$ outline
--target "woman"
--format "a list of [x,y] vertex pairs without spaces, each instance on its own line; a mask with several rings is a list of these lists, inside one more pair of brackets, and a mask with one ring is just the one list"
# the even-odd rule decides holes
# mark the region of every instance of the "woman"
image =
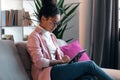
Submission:
[[33,80],[74,80],[78,78],[83,76],[84,75],[92,75],[97,77],[98,79],[99,80],[112,80],[112,78],[110,77],[97,66],[93,61],[77,62],[71,64],[67,64],[70,60],[69,56],[63,55],[63,53],[60,49],[57,43],[57,40],[55,36],[52,32],[56,28],[58,23],[59,23],[60,19],[60,14],[59,10],[55,4],[49,3],[43,3],[43,6],[39,12],[39,14],[38,18],[40,23],[30,35],[28,39],[27,48],[32,59],[33,64],[32,65],[32,72]]

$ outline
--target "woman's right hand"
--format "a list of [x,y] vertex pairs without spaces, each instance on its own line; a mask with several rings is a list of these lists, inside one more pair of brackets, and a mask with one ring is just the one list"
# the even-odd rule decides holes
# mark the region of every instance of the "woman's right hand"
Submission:
[[70,61],[70,57],[66,55],[65,55],[62,57],[63,63],[68,63]]
[[50,60],[50,64],[48,65],[53,66],[57,64],[61,64],[68,63],[70,61],[70,57],[66,55],[64,55],[61,60]]
[[57,64],[61,64],[68,63],[70,61],[70,57],[66,55],[64,55],[61,60],[50,60],[50,64],[48,65],[52,66]]

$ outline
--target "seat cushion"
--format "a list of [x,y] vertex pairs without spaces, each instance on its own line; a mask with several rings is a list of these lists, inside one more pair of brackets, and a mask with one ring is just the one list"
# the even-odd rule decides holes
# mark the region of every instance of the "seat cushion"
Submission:
[[0,40],[0,80],[30,80],[26,72],[25,71],[24,67],[17,52],[17,50],[13,42],[9,40]]

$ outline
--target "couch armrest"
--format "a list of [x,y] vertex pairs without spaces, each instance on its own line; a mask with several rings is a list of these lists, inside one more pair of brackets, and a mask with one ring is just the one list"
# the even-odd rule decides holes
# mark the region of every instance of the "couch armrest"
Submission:
[[0,80],[30,80],[28,76],[27,77],[27,73],[26,73],[22,63],[19,56],[16,48],[13,42],[9,40],[0,40]]

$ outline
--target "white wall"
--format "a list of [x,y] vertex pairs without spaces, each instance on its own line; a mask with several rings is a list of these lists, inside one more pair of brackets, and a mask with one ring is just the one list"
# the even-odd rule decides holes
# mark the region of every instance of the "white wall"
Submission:
[[[15,27],[10,26],[8,27],[3,27],[4,30],[5,28],[5,35],[13,35],[14,40],[15,42],[19,42],[23,40],[23,31],[22,26],[18,27],[17,25],[16,27],[14,26]],[[3,34],[3,36],[4,36],[4,35]]]
[[9,0],[1,0],[2,5],[1,3],[2,8],[0,9],[5,10],[16,9],[20,9],[20,11],[23,7],[22,4],[23,4],[22,0],[11,0],[13,1]]
[[80,17],[79,21],[80,19],[79,26],[80,24],[79,31],[79,37],[80,43],[83,48],[89,49],[90,43],[90,32],[92,24],[91,25],[92,21],[92,12],[93,0],[80,0],[81,3],[80,8],[79,12],[80,10],[79,14],[80,13],[79,19]]

